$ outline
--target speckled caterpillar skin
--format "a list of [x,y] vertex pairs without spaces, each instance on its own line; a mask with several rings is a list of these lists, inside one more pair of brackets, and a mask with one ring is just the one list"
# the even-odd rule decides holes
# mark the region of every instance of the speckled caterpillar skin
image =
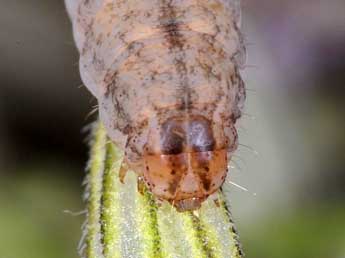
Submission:
[[83,82],[98,100],[100,116],[105,125],[110,138],[124,150],[126,163],[139,174],[150,189],[158,198],[170,201],[180,210],[187,210],[199,208],[201,202],[218,189],[224,181],[227,171],[227,163],[237,146],[236,120],[240,117],[245,97],[245,89],[239,71],[244,62],[245,49],[239,29],[239,4],[236,0],[68,0],[66,4],[73,24],[75,40],[80,53],[80,70]]

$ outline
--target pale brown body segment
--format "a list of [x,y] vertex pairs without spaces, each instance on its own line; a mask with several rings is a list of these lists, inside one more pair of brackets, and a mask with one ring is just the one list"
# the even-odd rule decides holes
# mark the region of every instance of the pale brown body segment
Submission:
[[170,201],[180,210],[189,210],[198,208],[203,200],[216,191],[223,184],[227,171],[227,165],[232,153],[237,147],[237,135],[234,122],[240,117],[245,95],[245,89],[239,71],[244,61],[244,47],[239,29],[239,12],[238,1],[231,0],[77,0],[67,0],[67,5],[73,22],[75,39],[80,52],[80,69],[83,81],[98,100],[100,116],[106,127],[109,137],[125,151],[125,163],[141,176],[148,187],[157,198]]

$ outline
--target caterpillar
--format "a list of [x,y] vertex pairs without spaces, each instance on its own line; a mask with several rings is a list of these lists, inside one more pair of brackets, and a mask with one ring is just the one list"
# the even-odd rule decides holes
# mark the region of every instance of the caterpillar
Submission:
[[240,72],[245,60],[245,48],[240,30],[240,13],[239,0],[66,0],[66,4],[73,26],[73,32],[76,45],[80,53],[80,72],[83,83],[97,99],[99,108],[99,115],[111,140],[125,152],[121,177],[125,176],[124,170],[130,169],[136,172],[139,178],[158,200],[166,200],[181,211],[198,209],[204,200],[217,191],[223,184],[227,174],[227,165],[238,145],[238,137],[236,129],[236,121],[240,118],[245,99],[245,87]]

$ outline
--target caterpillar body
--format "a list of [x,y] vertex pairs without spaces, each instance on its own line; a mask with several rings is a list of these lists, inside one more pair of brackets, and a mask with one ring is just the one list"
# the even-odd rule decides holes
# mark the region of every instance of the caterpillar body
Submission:
[[100,117],[106,128],[108,135],[125,153],[124,165],[136,172],[157,199],[170,201],[179,211],[198,209],[205,199],[221,187],[227,174],[227,165],[238,144],[238,139],[235,124],[241,113],[245,97],[245,88],[239,72],[244,62],[245,50],[240,30],[239,0],[65,0],[72,21],[75,41],[80,53],[80,71],[83,82],[98,100]]

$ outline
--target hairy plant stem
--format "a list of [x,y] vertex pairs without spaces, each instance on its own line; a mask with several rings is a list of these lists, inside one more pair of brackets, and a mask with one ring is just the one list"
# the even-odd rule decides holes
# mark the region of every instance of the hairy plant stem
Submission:
[[142,195],[137,190],[137,175],[133,172],[129,171],[126,176],[124,185],[120,182],[118,173],[123,155],[121,151],[108,139],[102,124],[98,122],[94,125],[91,144],[91,155],[86,184],[87,219],[84,230],[83,241],[80,250],[82,256],[88,258],[227,258],[239,258],[243,257],[233,221],[223,194],[219,190],[218,197],[218,204],[211,200],[206,201],[198,211],[178,213],[168,202],[158,206],[150,192],[145,189]]

